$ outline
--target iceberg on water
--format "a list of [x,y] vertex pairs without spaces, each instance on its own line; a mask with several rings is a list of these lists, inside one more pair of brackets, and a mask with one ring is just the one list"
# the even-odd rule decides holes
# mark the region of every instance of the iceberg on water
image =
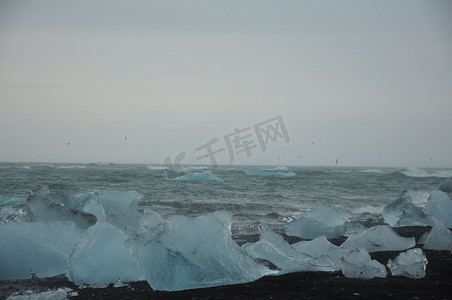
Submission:
[[293,177],[297,175],[292,171],[286,172],[269,172],[261,170],[249,170],[245,171],[246,175],[251,176],[273,177]]
[[358,248],[365,248],[368,252],[391,251],[399,251],[408,249],[415,246],[415,238],[405,238],[400,236],[390,227],[386,225],[381,225],[370,228],[363,232],[358,234],[354,234],[350,235],[346,241],[341,245],[342,248],[351,250]]
[[393,227],[416,226],[428,226],[429,224],[428,217],[424,210],[426,204],[431,192],[430,188],[423,186],[415,187],[405,190],[402,194],[396,201],[385,206],[382,215],[386,223]]
[[191,173],[177,177],[173,180],[180,181],[219,181],[221,180],[214,175],[213,175],[211,171],[204,171],[206,172],[197,173],[199,172]]
[[317,207],[305,213],[298,219],[290,223],[286,224],[286,232],[288,235],[297,236],[306,239],[313,239],[324,234],[326,238],[333,238],[342,236],[345,232],[344,224],[351,217],[351,212],[348,210],[339,206],[334,207]]
[[428,262],[426,257],[423,252],[421,248],[415,248],[402,253],[393,260],[390,259],[387,264],[393,276],[402,276],[417,279],[425,277],[426,271],[426,266]]
[[452,178],[448,178],[445,180],[440,184],[438,189],[444,192],[451,193],[452,193]]
[[328,256],[335,265],[339,266],[341,258],[342,258],[350,253],[350,251],[334,245],[327,240],[325,236],[321,236],[309,241],[301,241],[292,245],[291,246],[297,251],[303,253],[312,257],[317,258],[323,256]]
[[256,259],[266,260],[274,264],[280,269],[279,274],[302,271],[335,271],[339,268],[326,256],[319,256],[315,258],[306,254],[299,252],[287,242],[279,235],[266,228],[262,233],[259,241],[255,243],[247,243],[241,246],[250,256]]
[[452,251],[452,232],[446,227],[442,221],[434,217],[432,219],[433,226],[432,224],[432,230],[422,235],[418,243],[420,244],[424,244],[423,248],[430,250],[448,250]]
[[0,225],[0,280],[11,279],[22,279],[31,278],[30,269],[32,269],[38,277],[49,277],[59,275],[65,273],[67,257],[70,255],[74,247],[83,234],[83,230],[77,226],[73,222],[65,221],[37,221],[35,222],[13,222]]
[[429,216],[435,217],[441,219],[444,223],[447,228],[452,228],[452,202],[447,194],[441,191],[435,190],[430,195],[426,205],[425,209]]
[[138,263],[132,255],[131,246],[127,244],[128,236],[123,232],[107,222],[100,221],[88,229],[83,237],[76,246],[67,261],[67,275],[68,279],[76,284],[111,283],[116,282],[119,278],[123,281],[137,281],[141,279],[141,272]]
[[387,274],[385,266],[375,260],[372,260],[368,252],[364,248],[360,248],[352,251],[347,255],[341,259],[340,268],[345,277],[350,278],[372,279],[376,277],[381,278],[385,278]]

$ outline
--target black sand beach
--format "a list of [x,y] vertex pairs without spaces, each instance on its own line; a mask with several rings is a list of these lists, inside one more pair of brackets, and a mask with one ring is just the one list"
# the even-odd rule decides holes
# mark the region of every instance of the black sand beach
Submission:
[[[341,272],[326,273],[322,272],[301,272],[288,274],[280,276],[268,276],[251,283],[172,292],[153,291],[147,282],[136,282],[130,283],[123,287],[115,287],[111,284],[105,288],[86,288],[80,289],[69,281],[64,275],[45,279],[12,280],[0,282],[0,299],[4,299],[13,294],[24,294],[28,291],[41,292],[67,287],[73,291],[68,294],[70,299],[360,299],[452,299],[452,253],[448,251],[440,251],[424,250],[428,261],[426,275],[424,279],[413,279],[402,277],[394,277],[388,272],[388,277],[368,280],[353,279],[345,278]],[[371,254],[372,258],[386,265],[389,259],[395,258],[400,252],[379,252]],[[399,235],[419,237],[427,228],[410,228],[397,229]]]

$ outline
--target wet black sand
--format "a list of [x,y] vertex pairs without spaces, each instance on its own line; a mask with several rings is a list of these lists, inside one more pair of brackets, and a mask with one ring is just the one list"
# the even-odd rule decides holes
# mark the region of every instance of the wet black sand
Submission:
[[[320,272],[305,272],[293,273],[280,276],[269,276],[250,283],[174,292],[153,291],[147,282],[139,282],[131,283],[126,287],[114,288],[112,284],[105,288],[94,289],[90,288],[80,289],[67,280],[65,276],[59,276],[45,279],[0,281],[0,299],[4,299],[15,292],[23,293],[28,290],[40,292],[63,287],[68,287],[79,294],[69,299],[360,299],[452,299],[452,255],[450,251],[438,251],[424,250],[428,260],[426,277],[422,279],[411,279],[403,277],[392,277],[389,271],[387,278],[366,280],[352,279],[345,278],[341,272],[326,273]],[[400,252],[379,252],[371,254],[372,258],[377,260],[385,265],[390,258],[395,258]],[[400,235],[418,237],[426,229],[412,228],[406,228],[398,231]]]

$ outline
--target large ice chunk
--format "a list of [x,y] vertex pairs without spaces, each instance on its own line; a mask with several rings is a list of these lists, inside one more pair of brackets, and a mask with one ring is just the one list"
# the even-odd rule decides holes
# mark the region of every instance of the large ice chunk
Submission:
[[446,178],[439,186],[439,190],[444,191],[442,192],[452,193],[452,178]]
[[449,198],[447,194],[441,191],[435,190],[430,195],[426,205],[425,209],[429,216],[432,216],[441,219],[444,223],[447,228],[452,228],[452,202]]
[[48,277],[66,273],[65,272],[67,258],[71,253],[75,245],[82,236],[84,232],[72,222],[56,221],[50,221],[48,222],[30,222],[10,223],[0,226],[0,280],[9,279],[21,279],[30,278],[30,269],[33,269],[37,277]]
[[368,252],[391,251],[399,251],[408,249],[415,246],[415,238],[405,238],[398,235],[392,228],[387,225],[379,225],[371,228],[361,233],[349,235],[351,236],[341,245],[342,248],[347,249],[365,248]]
[[[78,197],[86,197],[86,201],[83,209],[88,211],[99,212],[99,219],[104,221],[109,212],[113,208],[122,212],[129,218],[133,220],[138,221],[139,217],[138,208],[138,202],[142,197],[142,195],[135,191],[120,191],[98,190],[94,191],[80,196]],[[103,210],[99,208],[99,203],[103,209]]]
[[137,241],[136,253],[143,271],[143,276],[154,290],[179,290],[237,283],[253,281],[269,273],[267,268],[257,263],[250,257],[231,239],[231,214],[223,211],[220,211],[194,218],[182,216],[175,216],[170,218],[162,231],[146,242]]
[[51,193],[47,186],[44,186],[37,190],[33,191],[27,199],[27,203],[32,213],[33,220],[38,221],[71,221],[81,228],[85,229],[96,223],[97,219],[94,215],[89,214],[79,210],[67,207],[62,203],[55,201],[55,195]]
[[341,236],[345,233],[344,223],[352,216],[350,211],[339,206],[335,207],[317,207],[305,213],[298,219],[286,225],[286,232],[288,235],[297,236],[306,239],[313,239],[322,235],[324,235],[328,238],[333,238]]
[[241,246],[249,255],[256,259],[264,259],[271,262],[282,270],[278,273],[285,273],[301,271],[333,271],[338,270],[338,267],[326,256],[319,255],[315,258],[306,254],[299,252],[287,242],[279,235],[266,228],[262,233],[259,241],[255,243],[247,243]]
[[179,181],[219,181],[221,180],[214,175],[213,175],[211,171],[204,171],[206,172],[201,172],[189,173],[185,175],[180,176],[175,178],[174,180]]
[[416,226],[427,226],[428,224],[427,216],[423,209],[431,192],[430,188],[426,186],[418,186],[405,190],[396,201],[387,205],[383,210],[383,217],[386,223],[393,227]]
[[399,254],[394,260],[389,260],[387,265],[391,272],[392,276],[402,276],[417,279],[425,277],[427,261],[427,259],[423,252],[421,248],[415,248]]
[[350,278],[372,279],[376,277],[381,278],[385,278],[387,274],[386,270],[384,265],[375,260],[372,260],[368,252],[364,248],[360,248],[352,251],[347,255],[341,259],[340,268],[345,277]]
[[424,244],[423,248],[433,250],[448,250],[452,251],[452,232],[446,227],[442,221],[434,217],[432,219],[433,226],[431,231],[424,234],[419,240],[419,244]]
[[346,256],[350,251],[334,245],[327,240],[325,236],[321,236],[310,241],[301,241],[292,245],[293,248],[297,251],[308,255],[312,257],[317,258],[323,256],[328,256],[332,262],[339,266],[339,263],[342,257]]
[[67,276],[69,280],[77,284],[85,283],[89,284],[98,283],[111,283],[116,282],[119,278],[123,281],[136,281],[141,279],[141,272],[138,263],[132,255],[131,246],[127,243],[128,237],[125,233],[105,221],[100,221],[88,229],[67,260]]

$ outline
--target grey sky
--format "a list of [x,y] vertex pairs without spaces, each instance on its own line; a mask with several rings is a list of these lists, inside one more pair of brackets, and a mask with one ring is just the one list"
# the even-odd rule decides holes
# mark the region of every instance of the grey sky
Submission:
[[[225,147],[223,137],[232,132],[281,115],[291,138],[289,144],[280,139],[269,144],[266,152],[254,147],[250,158],[243,153],[235,155],[235,164],[308,165],[333,165],[338,157],[341,165],[362,166],[389,166],[452,167],[452,1],[132,1],[6,1],[0,0],[0,161],[103,162],[161,163],[168,154],[173,158],[181,152],[187,152],[183,163],[209,164],[209,160],[195,160],[201,153],[194,150],[215,137],[220,141],[213,148]],[[226,150],[216,156],[219,163],[230,163]]]

